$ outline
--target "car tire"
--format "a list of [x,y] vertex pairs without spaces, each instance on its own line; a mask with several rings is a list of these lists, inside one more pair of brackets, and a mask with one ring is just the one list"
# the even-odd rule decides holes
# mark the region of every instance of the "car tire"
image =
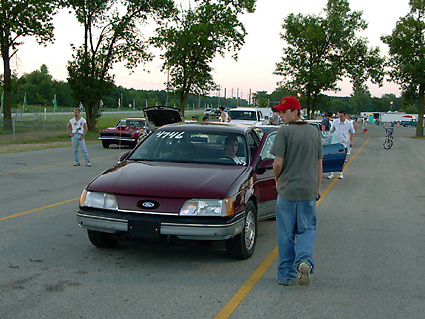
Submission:
[[91,230],[87,230],[88,236],[91,243],[95,246],[101,248],[112,248],[117,246],[118,244],[118,240],[112,236],[112,234],[96,231]]
[[242,232],[233,238],[226,240],[226,248],[227,252],[231,257],[244,260],[250,258],[253,254],[255,249],[257,237],[257,211],[255,205],[249,200],[245,212],[244,226]]
[[103,141],[102,140],[102,144],[103,148],[109,148],[110,144],[109,142]]

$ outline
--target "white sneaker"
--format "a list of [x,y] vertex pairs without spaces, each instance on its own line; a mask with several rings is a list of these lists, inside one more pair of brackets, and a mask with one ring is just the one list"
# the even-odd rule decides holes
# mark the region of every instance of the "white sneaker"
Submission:
[[347,151],[347,155],[350,155],[351,153],[351,148],[348,148]]
[[310,266],[306,263],[304,263],[304,262],[300,264],[298,271],[299,272],[298,279],[298,284],[301,285],[309,285],[311,281],[310,274],[311,274],[311,270]]
[[327,177],[328,179],[332,179],[334,177],[334,173],[332,171]]
[[338,177],[339,179],[343,179],[343,172],[340,172],[339,176]]

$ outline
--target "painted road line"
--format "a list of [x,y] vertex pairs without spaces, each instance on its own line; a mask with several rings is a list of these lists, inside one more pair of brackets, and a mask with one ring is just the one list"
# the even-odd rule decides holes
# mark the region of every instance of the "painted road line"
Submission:
[[[278,256],[278,247],[276,246],[270,254],[266,258],[236,293],[229,301],[221,310],[214,319],[226,319],[230,317],[240,304],[251,291],[269,268],[274,261]],[[317,208],[326,195],[333,187],[339,179],[335,178],[326,189],[322,194],[322,196],[316,204]],[[344,166],[343,172],[345,171],[359,153],[363,149],[370,139],[369,137],[363,145],[350,160]]]
[[[0,175],[6,175],[10,174],[26,172],[31,171],[43,169],[56,167],[60,166],[69,165],[73,164],[75,162],[66,162],[68,163],[64,163],[47,166],[31,168],[30,169],[26,169],[15,171],[10,172],[0,173]],[[93,158],[95,160],[107,158],[113,157],[117,157],[115,155],[111,155],[109,156]]]
[[10,219],[24,215],[39,211],[50,208],[58,206],[75,201],[78,201],[79,199],[80,198],[75,198],[73,199],[72,199],[58,203],[53,204],[46,206],[38,208],[24,212],[9,216],[1,218],[0,217],[0,222],[6,220]]

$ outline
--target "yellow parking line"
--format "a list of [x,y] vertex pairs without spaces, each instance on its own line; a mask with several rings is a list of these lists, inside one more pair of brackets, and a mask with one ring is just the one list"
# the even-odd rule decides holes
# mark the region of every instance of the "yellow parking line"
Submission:
[[38,208],[20,213],[13,215],[1,218],[0,217],[0,221],[2,221],[10,219],[24,215],[39,211],[50,208],[54,207],[68,203],[79,200],[79,198],[76,198],[72,199],[58,203],[53,204],[39,208]]
[[[74,162],[66,162],[68,163],[64,163],[47,166],[31,168],[30,169],[26,169],[15,171],[3,173],[0,173],[0,175],[6,175],[10,174],[26,172],[31,171],[43,169],[50,168],[54,167],[68,165],[70,165]],[[95,160],[107,158],[112,157],[116,157],[115,155],[111,155],[109,156],[93,158]]]
[[[236,293],[229,301],[221,310],[214,319],[225,319],[229,318],[236,309],[245,298],[251,291],[257,283],[263,276],[273,262],[278,256],[278,247],[276,246],[273,250]],[[316,204],[316,207],[320,205],[321,202],[326,195],[339,179],[334,179],[322,194],[322,196]],[[354,159],[365,146],[371,138],[368,138],[360,149],[356,153],[347,163],[344,167],[344,172]]]

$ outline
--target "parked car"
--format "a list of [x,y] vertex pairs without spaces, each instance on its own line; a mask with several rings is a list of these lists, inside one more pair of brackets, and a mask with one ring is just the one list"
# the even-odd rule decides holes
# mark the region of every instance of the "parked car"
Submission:
[[[246,259],[253,255],[257,240],[257,222],[274,216],[277,195],[272,167],[273,157],[270,152],[277,130],[275,126],[270,129],[262,129],[250,126],[224,123],[193,122],[172,124],[159,127],[132,150],[122,154],[119,159],[119,164],[105,171],[93,179],[82,193],[77,212],[77,219],[80,226],[87,229],[89,240],[97,247],[115,247],[118,243],[118,239],[144,239],[162,241],[185,240],[225,240],[228,254],[235,258]],[[237,161],[225,155],[224,145],[226,139],[237,141]],[[155,113],[162,123],[165,117],[159,117],[159,112],[147,113],[148,121],[155,122],[149,115]]]
[[220,113],[219,109],[217,109],[207,108],[206,110],[205,108],[204,115],[205,115],[209,117],[210,118],[214,117],[218,117],[220,114]]
[[102,147],[107,148],[112,144],[136,146],[137,142],[145,136],[150,132],[145,119],[141,118],[125,118],[118,121],[115,127],[106,128],[101,130],[99,139],[102,141]]
[[411,121],[404,120],[406,121],[401,121],[401,125],[404,127],[412,126],[413,127],[417,127],[417,121],[415,120],[409,120]]
[[228,114],[231,118],[231,123],[236,123],[252,125],[263,124],[268,124],[268,116],[267,118],[263,116],[261,109],[250,107],[238,107],[240,108],[235,108],[231,109],[227,112]]

